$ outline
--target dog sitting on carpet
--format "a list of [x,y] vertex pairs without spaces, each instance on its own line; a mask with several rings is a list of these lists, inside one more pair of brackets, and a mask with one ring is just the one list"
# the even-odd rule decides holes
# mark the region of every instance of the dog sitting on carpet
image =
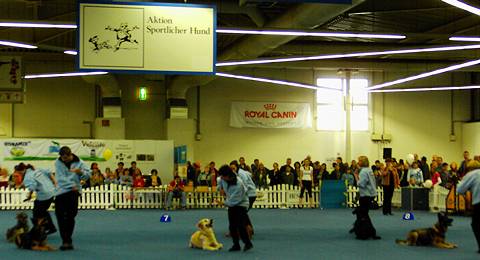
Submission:
[[408,233],[406,240],[397,239],[396,243],[403,245],[418,246],[433,246],[439,248],[443,248],[452,249],[457,247],[457,245],[445,241],[445,237],[448,227],[452,225],[453,219],[448,218],[447,213],[438,213],[438,222],[434,226],[430,228],[418,229],[413,230]]
[[18,235],[29,231],[28,218],[27,214],[23,212],[21,212],[16,215],[17,224],[11,228],[7,229],[6,236],[7,241],[13,243]]
[[199,248],[205,250],[215,251],[220,249],[224,246],[216,240],[215,234],[213,228],[213,219],[202,219],[196,224],[199,230],[193,233],[190,240],[190,248]]
[[46,228],[47,220],[44,218],[39,218],[37,219],[32,219],[33,227],[30,231],[19,234],[15,237],[15,242],[18,248],[25,249],[35,250],[40,251],[50,251],[55,250],[53,247],[47,244],[47,235]]

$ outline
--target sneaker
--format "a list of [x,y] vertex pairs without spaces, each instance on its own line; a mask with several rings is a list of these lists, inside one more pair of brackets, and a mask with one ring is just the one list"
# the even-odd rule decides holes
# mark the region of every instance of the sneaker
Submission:
[[73,245],[71,244],[63,244],[59,249],[63,251],[72,250],[74,249]]
[[251,244],[246,244],[244,247],[243,251],[245,252],[253,248],[253,244],[249,243]]
[[238,245],[233,245],[228,251],[232,252],[236,251],[240,251],[241,249],[242,248]]

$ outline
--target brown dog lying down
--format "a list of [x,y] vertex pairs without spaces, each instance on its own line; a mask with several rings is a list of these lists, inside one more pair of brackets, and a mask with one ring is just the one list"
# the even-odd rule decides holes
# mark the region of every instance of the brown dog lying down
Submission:
[[18,248],[35,250],[42,251],[48,251],[55,250],[53,247],[47,244],[47,237],[46,226],[47,220],[44,218],[39,218],[35,220],[32,218],[33,227],[30,231],[19,234],[16,238],[15,242]]
[[410,231],[407,236],[407,240],[403,240],[397,239],[396,243],[404,245],[417,246],[433,246],[439,248],[443,248],[452,249],[458,247],[455,244],[446,242],[445,237],[447,230],[448,226],[451,226],[453,219],[448,218],[448,216],[444,213],[438,213],[438,221],[432,228],[417,229]]

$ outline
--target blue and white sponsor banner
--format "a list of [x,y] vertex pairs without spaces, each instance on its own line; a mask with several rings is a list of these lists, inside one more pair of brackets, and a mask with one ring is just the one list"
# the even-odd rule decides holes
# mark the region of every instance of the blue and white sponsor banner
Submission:
[[241,128],[245,127],[256,128],[312,128],[312,118],[310,104],[308,103],[290,103],[268,102],[232,102],[231,108],[230,125],[232,127]]
[[178,74],[211,74],[215,73],[216,49],[216,10],[214,6],[202,5],[155,3],[95,3],[81,2],[79,6],[79,18],[78,23],[79,41],[78,68],[83,70],[129,71],[160,72]]

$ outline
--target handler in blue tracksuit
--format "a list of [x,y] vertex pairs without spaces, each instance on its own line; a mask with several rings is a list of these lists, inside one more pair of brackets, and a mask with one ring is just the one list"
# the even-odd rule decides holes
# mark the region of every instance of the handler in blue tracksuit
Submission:
[[35,169],[32,165],[28,165],[20,164],[21,170],[25,172],[24,185],[30,192],[26,200],[30,200],[32,193],[36,191],[36,200],[34,201],[33,216],[34,221],[39,218],[43,218],[47,220],[46,233],[49,234],[55,233],[57,230],[54,224],[48,211],[50,206],[53,201],[55,193],[56,180],[51,170],[43,169]]
[[239,239],[241,238],[244,244],[244,251],[250,250],[253,246],[248,236],[246,228],[248,216],[247,211],[249,204],[247,193],[247,189],[241,178],[237,177],[237,176],[228,165],[223,165],[219,170],[219,174],[221,178],[219,185],[226,195],[226,200],[224,201],[224,205],[228,206],[229,230],[233,241],[233,245],[228,251],[240,251],[240,246]]
[[91,170],[85,163],[72,153],[69,147],[65,146],[60,149],[59,153],[60,157],[55,161],[56,177],[58,185],[55,202],[55,211],[61,236],[63,243],[60,247],[61,250],[73,250],[72,237],[75,224],[75,218],[78,212],[78,200],[81,190],[80,179],[88,180],[91,174]]
[[468,191],[472,191],[472,198],[473,210],[471,226],[477,242],[478,248],[478,253],[480,253],[480,174],[479,163],[475,161],[467,164],[467,167],[470,171],[464,176],[462,180],[457,187],[457,192],[460,194],[464,194]]

